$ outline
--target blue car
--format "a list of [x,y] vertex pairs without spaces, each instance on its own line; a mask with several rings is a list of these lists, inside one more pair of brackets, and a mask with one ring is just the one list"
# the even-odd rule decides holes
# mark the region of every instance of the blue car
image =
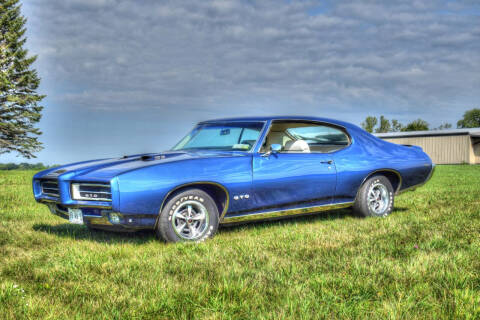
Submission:
[[423,184],[430,178],[434,170],[434,165],[428,155],[419,147],[393,144],[382,140],[349,123],[323,118],[292,116],[219,119],[201,122],[171,150],[164,152],[126,156],[115,158],[80,162],[38,172],[33,179],[33,190],[36,201],[47,205],[51,212],[76,224],[85,224],[88,228],[130,231],[145,229],[154,229],[159,238],[167,242],[188,241],[201,241],[215,234],[220,224],[232,224],[307,214],[334,209],[352,207],[355,212],[363,216],[384,217],[392,213],[395,195]]

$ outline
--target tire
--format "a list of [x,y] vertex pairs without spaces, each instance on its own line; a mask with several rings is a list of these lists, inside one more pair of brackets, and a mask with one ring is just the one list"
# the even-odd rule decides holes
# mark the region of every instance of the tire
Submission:
[[199,189],[188,189],[173,196],[164,206],[160,214],[156,228],[156,233],[158,237],[166,242],[192,241],[199,242],[211,237],[216,233],[219,223],[219,215],[216,203],[207,193]]
[[368,179],[359,189],[355,203],[353,207],[356,214],[365,217],[386,217],[393,211],[394,201],[394,191],[389,179],[381,175],[377,175]]

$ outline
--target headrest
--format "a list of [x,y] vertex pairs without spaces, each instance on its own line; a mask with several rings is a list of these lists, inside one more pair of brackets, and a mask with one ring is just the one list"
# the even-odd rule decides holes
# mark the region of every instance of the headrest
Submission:
[[311,151],[307,142],[303,140],[298,140],[292,141],[293,140],[286,142],[284,150],[287,151],[292,151],[308,153]]

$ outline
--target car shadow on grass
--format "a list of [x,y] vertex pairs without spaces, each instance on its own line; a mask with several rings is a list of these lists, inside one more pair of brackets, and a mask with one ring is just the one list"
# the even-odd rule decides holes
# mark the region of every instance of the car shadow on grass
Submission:
[[[247,222],[241,222],[233,224],[225,225],[221,226],[220,232],[225,232],[234,231],[239,228],[243,229],[263,227],[267,227],[276,225],[280,224],[284,225],[293,224],[307,224],[312,223],[316,221],[326,221],[339,219],[343,219],[347,217],[357,218],[360,219],[365,218],[359,216],[353,212],[352,208],[348,208],[346,209],[340,209],[323,212],[315,213],[311,213],[303,215],[299,215],[294,217],[289,217],[275,218],[266,220],[262,220]],[[392,214],[399,212],[407,211],[409,209],[402,207],[398,207],[393,210]]]
[[339,209],[330,211],[317,213],[310,213],[301,215],[293,216],[278,217],[270,219],[251,221],[235,223],[221,226],[221,232],[233,231],[239,228],[243,229],[274,226],[280,224],[284,225],[295,224],[307,224],[312,223],[316,221],[325,221],[338,219],[342,219],[346,217],[357,217],[351,209]]
[[[66,223],[54,225],[46,224],[35,224],[33,227],[34,230],[49,234],[53,234],[57,236],[79,240],[93,241],[101,243],[121,243],[142,244],[156,240],[155,233],[151,230],[145,230],[130,232],[118,232],[102,230],[92,230],[80,225]],[[239,229],[246,230],[244,229],[268,227],[277,225],[300,224],[305,224],[312,223],[316,221],[326,221],[351,217],[358,218],[351,209],[339,209],[320,213],[316,213],[294,217],[287,217],[268,220],[247,222],[221,226],[218,233],[223,233],[234,232]],[[397,212],[407,211],[407,208],[398,207],[394,209],[393,215]]]
[[144,230],[132,232],[118,232],[103,230],[91,230],[84,226],[65,223],[63,224],[54,225],[44,224],[36,224],[33,226],[33,230],[55,235],[61,237],[83,240],[93,241],[101,243],[122,243],[143,244],[155,240],[155,233],[151,230]]

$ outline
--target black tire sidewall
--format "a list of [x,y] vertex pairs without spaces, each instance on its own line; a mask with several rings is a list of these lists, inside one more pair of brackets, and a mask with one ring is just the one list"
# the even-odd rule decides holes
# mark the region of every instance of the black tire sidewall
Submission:
[[[219,223],[219,216],[218,209],[213,199],[205,192],[199,189],[189,189],[182,191],[175,194],[167,201],[162,210],[159,217],[156,229],[157,236],[167,242],[174,242],[187,241],[200,242],[213,236],[217,231]],[[183,202],[189,200],[198,200],[204,205],[207,210],[209,217],[209,223],[207,229],[200,238],[193,240],[184,239],[177,235],[173,228],[171,219],[175,208]]]
[[[370,178],[364,183],[359,191],[354,207],[355,211],[360,215],[366,217],[385,217],[389,215],[393,211],[394,203],[394,191],[389,179],[382,175],[377,175]],[[368,204],[368,192],[373,184],[378,184],[376,183],[380,183],[386,187],[388,191],[389,195],[389,201],[388,208],[381,214],[376,213],[371,210]]]

